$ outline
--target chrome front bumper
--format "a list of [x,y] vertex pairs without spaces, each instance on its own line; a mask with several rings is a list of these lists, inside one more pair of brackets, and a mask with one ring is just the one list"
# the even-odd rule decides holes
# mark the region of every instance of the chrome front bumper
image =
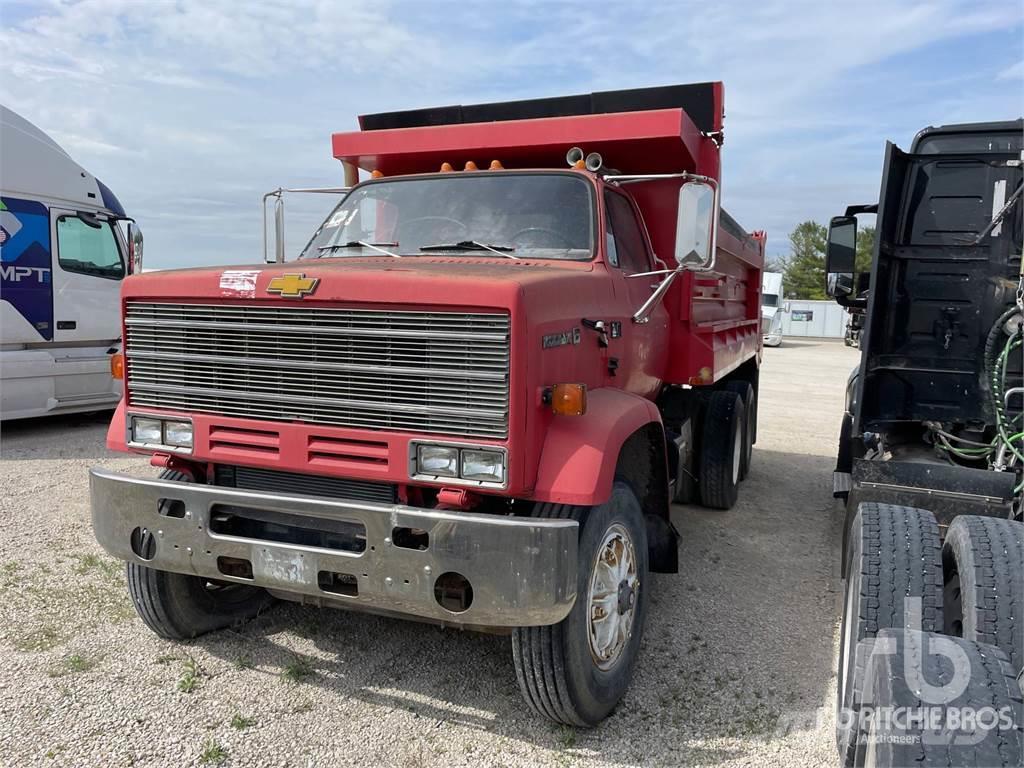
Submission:
[[[96,469],[90,471],[92,519],[96,539],[111,556],[162,570],[254,585],[352,607],[405,614],[449,623],[486,627],[542,626],[560,622],[570,611],[576,598],[578,523],[570,520],[507,517],[237,490],[232,488],[136,478]],[[225,535],[210,531],[211,510],[218,505],[297,516],[315,530],[317,521],[358,523],[365,527],[365,549],[360,553]],[[441,606],[435,596],[437,578],[450,571],[462,575],[472,587],[472,603],[458,614]],[[397,527],[426,531],[429,542],[424,550],[395,546],[392,533]],[[321,572],[352,575],[355,594],[347,595],[321,589]],[[150,559],[142,559],[133,551],[132,536],[136,528],[152,532],[156,547]],[[218,566],[218,557],[251,562],[252,578],[227,575]],[[172,507],[177,516],[160,514]]]

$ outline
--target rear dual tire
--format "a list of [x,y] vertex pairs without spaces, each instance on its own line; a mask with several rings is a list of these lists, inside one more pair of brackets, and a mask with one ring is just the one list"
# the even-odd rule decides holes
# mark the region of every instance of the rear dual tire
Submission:
[[[837,743],[842,765],[856,765],[859,719],[864,696],[867,662],[878,634],[883,629],[909,629],[936,632],[942,629],[943,576],[938,526],[932,512],[904,506],[864,502],[858,507],[850,528],[849,550],[846,554],[846,579],[837,678]],[[918,605],[913,600],[920,601],[920,626],[910,626]]]
[[745,407],[742,398],[732,390],[715,390],[709,394],[703,426],[700,459],[699,485],[702,504],[707,507],[725,510],[731,509],[737,501],[739,484],[742,478],[746,436]]
[[1019,671],[1024,665],[1024,523],[1012,520],[978,516],[959,516],[950,525],[943,545],[942,558],[945,575],[944,595],[945,605],[944,629],[946,634],[997,647],[1006,653],[1014,669]]

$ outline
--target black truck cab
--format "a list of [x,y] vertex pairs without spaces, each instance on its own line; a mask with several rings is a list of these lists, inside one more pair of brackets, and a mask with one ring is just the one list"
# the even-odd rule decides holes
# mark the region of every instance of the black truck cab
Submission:
[[[826,264],[829,294],[863,318],[860,365],[851,378],[835,476],[835,491],[855,510],[860,501],[879,501],[931,508],[943,525],[963,511],[1002,517],[1020,516],[1017,489],[1024,474],[1024,392],[1021,373],[1024,349],[1021,345],[1022,238],[1024,231],[1021,196],[1024,120],[929,127],[917,134],[908,153],[887,142],[878,204],[851,207],[830,222]],[[857,214],[876,213],[876,242],[869,276],[854,274]]]

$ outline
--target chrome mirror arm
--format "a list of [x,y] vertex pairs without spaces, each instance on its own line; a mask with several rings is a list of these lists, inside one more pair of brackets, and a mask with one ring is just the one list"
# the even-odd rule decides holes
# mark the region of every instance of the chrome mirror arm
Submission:
[[[267,201],[271,198],[276,198],[275,216],[280,222],[278,229],[283,236],[283,221],[284,213],[283,209],[284,199],[284,194],[288,193],[337,194],[345,194],[351,191],[352,187],[344,187],[302,188],[278,188],[267,193],[262,198],[263,236],[263,261],[267,262],[267,251],[268,247],[267,236]],[[283,261],[283,238],[277,238],[282,241],[275,244],[275,261]],[[277,258],[278,254],[282,257]]]
[[[664,295],[679,274],[687,270],[683,267],[677,267],[676,269],[667,271],[667,276],[664,280],[660,282],[651,295],[636,312],[632,317],[633,322],[640,324],[647,323],[650,318],[650,314],[653,309],[662,299]],[[628,277],[638,277],[642,275],[631,275]],[[647,274],[659,274],[661,271],[654,273]]]

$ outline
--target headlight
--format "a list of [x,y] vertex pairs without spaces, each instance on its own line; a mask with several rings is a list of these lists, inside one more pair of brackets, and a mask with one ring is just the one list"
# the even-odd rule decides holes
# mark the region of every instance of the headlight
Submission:
[[191,422],[183,421],[168,421],[164,423],[164,443],[171,446],[187,448],[193,448],[193,426]]
[[504,483],[504,454],[496,451],[463,449],[461,453],[462,458],[461,465],[461,477],[468,480],[500,483]]
[[469,484],[504,487],[506,482],[507,466],[506,453],[503,449],[441,444],[436,445],[413,443],[410,455],[410,473],[412,477],[430,480],[442,480],[449,478]]
[[129,442],[137,445],[155,448],[164,448],[181,452],[191,452],[194,446],[193,427],[191,421],[176,419],[163,420],[155,417],[130,415],[130,421]]
[[134,442],[146,444],[160,444],[162,441],[162,420],[156,419],[132,417],[132,438]]
[[429,445],[418,445],[417,450],[417,474],[452,477],[458,477],[459,461],[459,449],[453,447]]

